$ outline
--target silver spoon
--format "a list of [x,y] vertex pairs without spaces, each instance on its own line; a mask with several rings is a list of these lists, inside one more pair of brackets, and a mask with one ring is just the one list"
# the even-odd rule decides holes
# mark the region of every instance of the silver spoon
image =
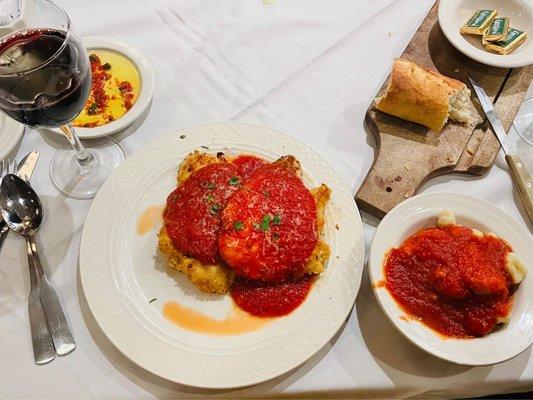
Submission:
[[[0,205],[3,217],[10,229],[26,238],[28,259],[32,286],[29,300],[30,320],[32,316],[32,307],[35,311],[38,307],[35,303],[40,303],[44,311],[55,350],[55,354],[64,355],[74,350],[76,346],[55,290],[51,286],[46,277],[40,261],[34,237],[42,221],[42,205],[37,195],[30,185],[16,175],[11,174],[4,177],[0,186]],[[35,351],[42,343],[45,347],[48,355],[49,349],[44,336],[40,334],[37,344],[32,336]],[[39,293],[37,297],[34,293]]]

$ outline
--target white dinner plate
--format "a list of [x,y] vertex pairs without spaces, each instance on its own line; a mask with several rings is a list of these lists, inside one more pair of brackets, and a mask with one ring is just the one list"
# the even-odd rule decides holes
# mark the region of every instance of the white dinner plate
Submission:
[[[135,49],[119,41],[112,38],[98,36],[82,37],[82,43],[89,52],[92,50],[106,50],[118,53],[130,59],[139,71],[141,83],[141,89],[138,97],[136,101],[128,112],[118,119],[114,121],[101,126],[89,128],[77,127],[75,129],[80,139],[94,139],[110,135],[126,128],[138,119],[147,109],[153,97],[154,83],[154,74],[151,62],[148,58]],[[59,135],[63,135],[62,131],[58,128],[50,130]]]
[[[222,389],[253,385],[278,376],[302,364],[330,340],[343,324],[353,306],[360,284],[364,258],[364,242],[361,219],[351,193],[331,167],[315,152],[302,143],[279,132],[262,126],[242,123],[213,123],[181,130],[155,141],[126,159],[101,188],[92,205],[85,223],[80,247],[80,272],[82,286],[94,317],[111,342],[131,360],[154,374],[174,382],[197,387]],[[169,193],[175,188],[177,167],[185,156],[195,149],[212,152],[221,151],[230,154],[249,153],[273,160],[285,154],[295,155],[302,165],[305,183],[309,188],[325,182],[332,190],[332,198],[326,210],[325,240],[331,245],[332,254],[324,272],[320,275],[304,303],[288,316],[277,319],[255,332],[232,336],[212,336],[184,330],[166,320],[162,315],[162,305],[170,299],[215,318],[223,318],[232,307],[230,296],[203,295],[180,274],[166,271],[163,257],[158,255],[156,229],[141,237],[136,232],[136,224],[139,216],[148,206],[164,204]]]
[[14,149],[20,141],[25,129],[24,125],[16,121],[0,111],[0,160],[9,155]]
[[[533,46],[531,28],[533,24],[533,2],[528,0],[441,0],[439,4],[438,17],[440,26],[444,34],[454,47],[470,58],[488,65],[504,68],[514,68],[526,66],[533,64]],[[499,16],[505,16],[510,18],[510,26],[527,32],[528,36],[522,44],[510,54],[502,55],[490,52],[482,46],[481,37],[460,34],[460,27],[479,9],[496,9]]]
[[424,350],[447,361],[465,365],[488,365],[502,362],[516,356],[528,348],[533,341],[533,276],[527,276],[514,295],[514,302],[509,323],[497,330],[481,338],[469,339],[457,339],[445,338],[421,323],[409,318],[404,318],[405,314],[398,305],[386,288],[374,284],[385,279],[383,265],[386,253],[392,248],[397,248],[408,237],[421,229],[436,225],[438,214],[444,209],[453,211],[456,215],[457,223],[486,232],[493,232],[508,242],[529,271],[530,275],[533,271],[533,252],[531,251],[533,239],[530,233],[498,207],[481,199],[457,193],[431,193],[416,196],[401,203],[388,213],[377,228],[370,252],[369,273],[374,292],[383,311],[397,329],[412,342]]

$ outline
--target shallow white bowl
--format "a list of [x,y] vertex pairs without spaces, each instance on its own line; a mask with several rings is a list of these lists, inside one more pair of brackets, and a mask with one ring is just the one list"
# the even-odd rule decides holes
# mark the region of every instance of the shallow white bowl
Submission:
[[375,283],[384,279],[383,263],[388,250],[393,247],[399,247],[406,238],[421,229],[436,225],[438,214],[444,209],[453,211],[456,215],[457,223],[486,232],[493,232],[507,241],[531,273],[533,266],[533,238],[529,232],[499,208],[492,204],[481,199],[457,193],[431,193],[416,196],[403,202],[387,214],[378,227],[371,247],[369,263],[369,273],[374,292],[383,311],[397,329],[411,341],[422,349],[442,359],[459,364],[476,366],[493,364],[505,361],[519,354],[528,348],[533,341],[533,278],[529,275],[520,285],[514,296],[514,302],[509,323],[500,329],[481,338],[471,339],[452,339],[443,337],[421,323],[409,318],[402,318],[405,314],[385,287],[378,287]]
[[[440,26],[445,36],[457,49],[467,56],[484,64],[504,68],[513,68],[527,66],[533,63],[533,45],[531,28],[533,27],[533,2],[525,0],[441,0],[439,4],[438,17]],[[496,9],[500,16],[510,17],[510,26],[528,32],[528,38],[516,49],[511,54],[501,55],[486,50],[482,45],[480,37],[463,35],[459,31],[461,26],[479,9]]]
[[[75,127],[76,132],[81,139],[93,139],[103,137],[115,133],[124,129],[130,125],[142,115],[149,105],[153,95],[154,85],[154,73],[150,60],[135,49],[121,42],[111,38],[97,36],[83,37],[82,42],[88,51],[97,49],[113,51],[129,58],[137,68],[140,74],[141,82],[141,90],[137,99],[133,106],[127,113],[117,120],[101,126],[90,128]],[[61,129],[51,129],[52,132],[62,135]]]

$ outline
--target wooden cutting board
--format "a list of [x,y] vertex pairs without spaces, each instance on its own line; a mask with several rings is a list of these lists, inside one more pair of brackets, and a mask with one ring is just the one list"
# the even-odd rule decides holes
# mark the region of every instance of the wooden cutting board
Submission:
[[[382,113],[371,106],[367,112],[365,122],[376,140],[375,158],[372,166],[355,197],[360,209],[380,218],[402,201],[414,195],[422,184],[433,177],[446,174],[459,174],[482,175],[490,169],[499,150],[499,143],[482,117],[483,113],[475,94],[472,92],[472,101],[478,111],[480,123],[473,128],[454,122],[448,123],[440,133],[434,132],[420,125],[408,122]],[[401,57],[409,59],[422,66],[434,69],[445,75],[466,83],[469,88],[468,74],[478,81],[495,103],[495,108],[502,121],[504,128],[508,130],[522,102],[533,77],[533,66],[517,69],[502,69],[483,65],[466,57],[452,46],[444,36],[438,24],[437,12],[438,2],[433,7],[407,47]],[[381,96],[388,84],[388,78],[376,96]]]

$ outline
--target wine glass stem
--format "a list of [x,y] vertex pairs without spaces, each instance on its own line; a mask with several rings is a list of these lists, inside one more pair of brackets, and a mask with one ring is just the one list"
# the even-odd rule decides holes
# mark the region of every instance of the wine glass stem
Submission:
[[77,162],[81,167],[86,166],[91,163],[95,158],[85,149],[80,140],[77,136],[73,127],[70,123],[62,126],[61,127],[62,132],[76,152]]

